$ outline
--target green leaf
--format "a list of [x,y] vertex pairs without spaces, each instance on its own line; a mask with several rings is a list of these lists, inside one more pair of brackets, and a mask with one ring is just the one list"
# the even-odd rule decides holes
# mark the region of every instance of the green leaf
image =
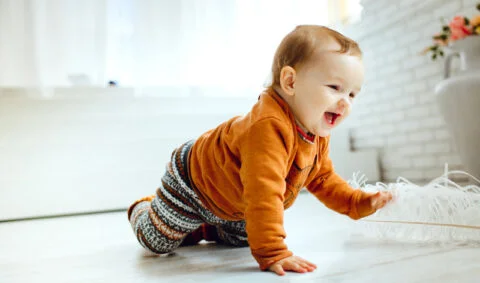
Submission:
[[442,30],[445,32],[450,31],[450,30],[449,26],[446,25],[442,27]]
[[442,56],[444,56],[444,52],[442,51],[439,52],[440,56],[444,57]]
[[431,57],[433,61],[434,60],[437,58],[437,54],[433,54]]
[[478,3],[476,7],[478,11],[479,10],[480,12],[480,3]]
[[443,40],[447,39],[448,35],[444,33],[441,33],[443,34],[436,35],[432,37],[433,39],[438,40],[442,39]]
[[470,23],[469,19],[466,17],[464,17],[465,25],[469,25]]

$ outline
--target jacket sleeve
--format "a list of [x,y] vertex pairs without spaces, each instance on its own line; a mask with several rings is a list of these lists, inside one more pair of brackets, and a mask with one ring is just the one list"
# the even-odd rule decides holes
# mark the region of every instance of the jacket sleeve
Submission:
[[332,162],[329,156],[329,137],[327,137],[327,141],[320,155],[319,162],[321,162],[321,166],[320,171],[314,180],[307,187],[307,189],[329,208],[339,213],[347,215],[351,218],[356,220],[367,216],[375,212],[371,205],[371,194],[365,192],[359,189],[354,189],[340,176],[335,172]]
[[277,261],[292,255],[284,242],[286,235],[284,228],[284,208],[283,204],[286,187],[285,179],[287,171],[290,142],[287,133],[292,130],[279,120],[274,118],[266,118],[254,123],[242,138],[242,146],[240,150],[241,165],[240,174],[241,180],[244,187],[244,191],[246,230],[252,254],[259,264],[261,270],[265,270]]

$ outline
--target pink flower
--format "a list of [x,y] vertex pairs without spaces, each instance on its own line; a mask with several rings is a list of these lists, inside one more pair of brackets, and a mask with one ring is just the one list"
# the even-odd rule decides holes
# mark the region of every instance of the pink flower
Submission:
[[453,41],[457,40],[462,39],[472,34],[472,32],[468,26],[466,26],[464,17],[460,16],[455,16],[449,24],[449,26],[451,33],[451,40]]
[[449,24],[450,28],[460,28],[464,26],[465,26],[465,20],[463,16],[455,16]]

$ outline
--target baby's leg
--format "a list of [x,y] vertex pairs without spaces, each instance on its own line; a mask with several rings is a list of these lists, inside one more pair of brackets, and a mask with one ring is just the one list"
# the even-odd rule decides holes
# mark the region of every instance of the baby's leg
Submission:
[[141,245],[146,249],[157,254],[162,254],[171,252],[179,246],[187,234],[197,229],[204,222],[189,207],[164,189],[167,188],[163,186],[157,190],[157,194],[139,200],[130,206],[128,213],[129,220],[136,236]]
[[217,226],[217,233],[221,243],[238,247],[245,247],[249,246],[247,238],[247,234],[245,228],[245,221],[228,221],[223,224]]

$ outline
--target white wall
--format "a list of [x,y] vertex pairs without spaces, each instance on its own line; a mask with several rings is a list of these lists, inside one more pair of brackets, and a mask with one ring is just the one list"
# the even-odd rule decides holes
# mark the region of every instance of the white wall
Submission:
[[442,79],[443,60],[431,61],[428,56],[423,56],[419,53],[431,43],[431,36],[441,31],[442,24],[439,18],[444,17],[449,20],[458,14],[470,16],[478,12],[475,7],[479,0],[404,0],[400,1],[380,0],[363,0],[363,17],[360,23],[347,29],[344,33],[358,41],[364,52],[364,59],[367,71],[366,84],[358,99],[350,121],[353,129],[354,149],[378,149],[381,153],[381,165],[383,178],[388,181],[392,181],[400,175],[414,181],[427,181],[442,174],[444,163],[448,161],[450,168],[463,169],[454,144],[451,141],[437,107],[434,92],[434,85]]
[[28,217],[127,208],[135,199],[155,193],[173,149],[188,140],[193,138],[233,116],[245,114],[257,99],[257,92],[247,97],[206,97],[160,88],[147,90],[151,94],[165,94],[159,96],[145,95],[137,96],[133,89],[76,88],[52,89],[48,98],[37,92],[31,92],[20,89],[0,90],[0,220]]

